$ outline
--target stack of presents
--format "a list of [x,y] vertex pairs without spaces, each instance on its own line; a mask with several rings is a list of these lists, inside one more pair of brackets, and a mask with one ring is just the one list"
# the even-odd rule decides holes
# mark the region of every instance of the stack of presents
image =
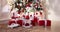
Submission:
[[44,9],[42,2],[42,0],[14,0],[14,4],[12,4],[11,14],[11,18],[8,23],[9,24],[8,27],[12,27],[10,28],[21,26],[26,28],[30,28],[30,27],[38,25],[41,26],[51,26],[51,20],[46,20],[45,17],[45,13],[43,7]]

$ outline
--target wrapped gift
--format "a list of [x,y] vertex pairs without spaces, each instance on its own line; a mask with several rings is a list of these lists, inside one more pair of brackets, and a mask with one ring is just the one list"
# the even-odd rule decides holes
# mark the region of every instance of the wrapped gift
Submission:
[[31,23],[34,27],[38,22],[38,18],[34,16],[34,17],[31,21]]
[[36,21],[32,20],[31,21],[32,26],[35,26],[35,22]]
[[13,19],[9,20],[8,24],[11,25],[12,23],[16,23],[15,20],[16,19]]
[[39,20],[39,26],[45,26],[45,20]]
[[51,26],[51,20],[45,20],[47,21],[46,26]]
[[38,22],[38,18],[34,16],[34,19],[33,20],[37,23]]
[[17,20],[17,25],[18,23],[21,27],[23,24],[23,20]]

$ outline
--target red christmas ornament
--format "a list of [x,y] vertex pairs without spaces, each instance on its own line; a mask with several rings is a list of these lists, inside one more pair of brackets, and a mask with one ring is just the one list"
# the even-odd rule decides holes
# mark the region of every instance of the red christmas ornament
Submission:
[[40,12],[40,15],[42,15],[42,12]]
[[38,15],[38,13],[35,14]]
[[25,15],[22,16],[25,18]]
[[31,6],[32,2],[27,3]]
[[32,17],[32,15],[29,16]]
[[20,8],[20,5],[17,5],[18,8]]
[[20,12],[22,11],[18,11],[18,14],[22,13]]
[[28,15],[24,18],[29,19],[29,15]]
[[36,9],[38,7],[38,3],[37,2],[34,6]]
[[24,9],[21,11],[24,12]]
[[30,7],[30,4],[26,4],[26,7]]
[[32,4],[32,2],[29,2],[29,4]]
[[42,7],[42,5],[39,6]]

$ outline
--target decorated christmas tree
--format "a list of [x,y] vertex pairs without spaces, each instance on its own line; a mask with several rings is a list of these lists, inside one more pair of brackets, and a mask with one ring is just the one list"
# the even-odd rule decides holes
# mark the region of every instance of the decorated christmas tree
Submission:
[[[12,19],[15,19],[18,23],[19,23],[20,20],[22,19],[25,24],[24,25],[26,24],[26,26],[28,26],[31,25],[31,18],[34,21],[36,20],[37,21],[37,20],[43,20],[45,18],[45,15],[44,15],[44,9],[43,9],[44,8],[41,0],[16,0],[14,1],[14,4],[12,4],[12,8],[11,11],[13,15],[12,15]],[[18,22],[17,20],[19,20]],[[35,19],[36,18],[36,19]],[[16,19],[17,19],[17,20]],[[25,21],[26,20],[26,21]],[[21,24],[22,25],[22,24]]]

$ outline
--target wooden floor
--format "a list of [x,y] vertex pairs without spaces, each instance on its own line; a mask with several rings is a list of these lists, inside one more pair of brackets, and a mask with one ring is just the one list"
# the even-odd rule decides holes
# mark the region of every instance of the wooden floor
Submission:
[[19,27],[12,29],[7,27],[7,24],[3,24],[3,22],[0,22],[1,23],[0,26],[0,32],[60,32],[60,21],[52,21],[52,24],[51,22],[52,26],[50,27],[38,26],[34,26],[28,29],[27,28]]

